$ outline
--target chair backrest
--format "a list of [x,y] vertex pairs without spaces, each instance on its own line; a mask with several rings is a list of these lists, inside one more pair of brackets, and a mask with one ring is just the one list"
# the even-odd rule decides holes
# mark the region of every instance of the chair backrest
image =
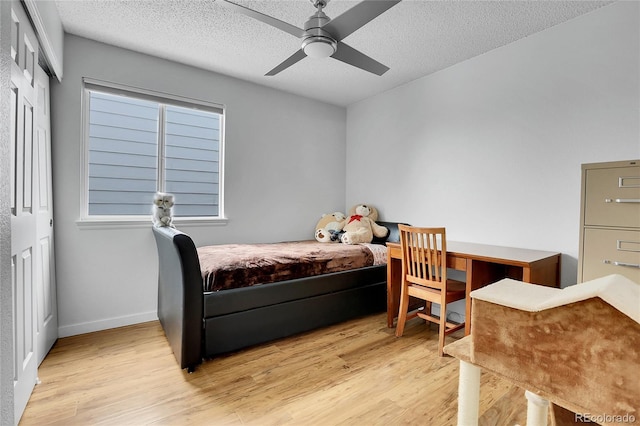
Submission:
[[437,289],[441,289],[446,288],[446,235],[444,227],[431,228],[407,226],[400,224],[399,227],[402,252],[402,260],[403,276],[408,282]]

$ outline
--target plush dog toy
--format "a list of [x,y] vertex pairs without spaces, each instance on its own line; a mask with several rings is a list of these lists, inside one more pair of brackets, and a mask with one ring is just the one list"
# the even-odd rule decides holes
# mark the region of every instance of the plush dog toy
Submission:
[[157,192],[154,196],[152,209],[153,213],[152,217],[154,226],[161,227],[173,227],[172,222],[172,208],[174,204],[174,197],[172,194]]
[[331,214],[323,214],[321,218],[316,225],[315,232],[315,237],[318,242],[340,242],[340,236],[342,233],[342,228],[345,222],[346,217],[344,213],[339,212],[335,212]]
[[362,204],[360,204],[351,208],[349,212],[349,216],[346,220],[342,229],[344,232],[341,237],[342,243],[348,244],[371,243],[374,235],[380,238],[385,237],[389,231],[386,227],[379,225],[375,222],[378,217],[378,212],[374,207]]

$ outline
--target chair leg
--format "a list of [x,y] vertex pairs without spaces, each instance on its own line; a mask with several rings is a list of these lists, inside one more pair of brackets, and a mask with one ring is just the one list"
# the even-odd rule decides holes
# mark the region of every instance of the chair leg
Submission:
[[409,295],[405,285],[403,283],[400,300],[397,325],[395,333],[397,337],[401,337],[403,333],[405,324],[407,317],[409,301]]
[[438,355],[441,357],[445,355],[443,350],[446,331],[446,303],[444,300],[441,302],[440,311],[439,331],[438,342]]

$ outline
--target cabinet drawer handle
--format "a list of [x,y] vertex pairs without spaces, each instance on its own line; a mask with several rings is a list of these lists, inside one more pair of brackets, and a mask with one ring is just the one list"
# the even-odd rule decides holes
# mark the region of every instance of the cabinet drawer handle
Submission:
[[611,202],[620,203],[640,203],[640,199],[614,199],[606,198],[605,201],[605,203],[613,203]]
[[635,264],[623,262],[613,261],[607,260],[603,260],[603,263],[607,264],[611,264],[617,266],[629,267],[634,268],[640,268],[640,264]]

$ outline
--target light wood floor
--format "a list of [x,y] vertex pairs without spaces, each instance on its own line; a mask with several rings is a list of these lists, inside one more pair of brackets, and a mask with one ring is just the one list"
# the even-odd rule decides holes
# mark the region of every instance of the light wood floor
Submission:
[[[158,321],[60,339],[39,368],[40,383],[35,389],[21,421],[22,425],[386,425],[455,425],[457,410],[458,361],[450,357],[437,357],[437,329],[418,319],[409,321],[403,337],[397,339],[386,325],[386,314],[380,314],[340,324],[207,361],[191,375],[179,369]],[[506,425],[525,424],[526,402],[523,390],[483,372],[481,391],[481,425]]]

